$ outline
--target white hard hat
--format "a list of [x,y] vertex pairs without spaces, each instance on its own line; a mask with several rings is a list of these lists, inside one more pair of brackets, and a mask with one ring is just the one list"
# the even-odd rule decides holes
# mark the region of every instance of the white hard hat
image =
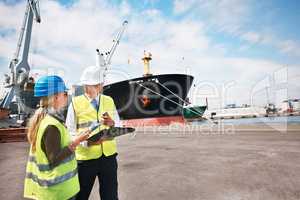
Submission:
[[104,82],[103,78],[103,74],[104,70],[99,67],[95,66],[90,66],[86,68],[85,68],[80,79],[80,83],[83,85],[95,85],[100,84]]

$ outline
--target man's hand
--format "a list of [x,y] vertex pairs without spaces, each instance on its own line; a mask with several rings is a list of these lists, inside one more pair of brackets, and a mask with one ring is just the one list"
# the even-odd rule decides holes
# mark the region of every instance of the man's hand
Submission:
[[102,122],[105,126],[106,125],[110,127],[113,127],[115,123],[106,111],[102,116]]

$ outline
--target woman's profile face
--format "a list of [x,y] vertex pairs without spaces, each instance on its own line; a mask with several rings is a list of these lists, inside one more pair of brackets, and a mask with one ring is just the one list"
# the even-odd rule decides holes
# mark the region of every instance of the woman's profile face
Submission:
[[66,106],[68,102],[68,93],[66,92],[63,92],[56,94],[55,98],[56,102],[56,105],[57,109],[58,109],[62,108]]

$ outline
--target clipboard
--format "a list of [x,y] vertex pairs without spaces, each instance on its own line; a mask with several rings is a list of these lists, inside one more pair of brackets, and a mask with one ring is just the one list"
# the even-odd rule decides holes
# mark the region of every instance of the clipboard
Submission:
[[129,127],[110,127],[112,128],[102,130],[88,138],[87,140],[91,142],[96,142],[100,140],[100,139],[104,139],[117,137],[134,132],[135,130],[135,128]]

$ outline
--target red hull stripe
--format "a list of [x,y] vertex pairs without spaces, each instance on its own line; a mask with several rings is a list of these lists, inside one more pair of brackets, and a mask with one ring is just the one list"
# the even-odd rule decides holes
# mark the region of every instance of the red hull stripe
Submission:
[[169,125],[172,123],[184,123],[184,118],[181,116],[169,116],[167,117],[162,117],[148,118],[138,119],[122,120],[123,127],[124,126],[129,126],[133,127],[144,126],[154,126],[165,125]]

